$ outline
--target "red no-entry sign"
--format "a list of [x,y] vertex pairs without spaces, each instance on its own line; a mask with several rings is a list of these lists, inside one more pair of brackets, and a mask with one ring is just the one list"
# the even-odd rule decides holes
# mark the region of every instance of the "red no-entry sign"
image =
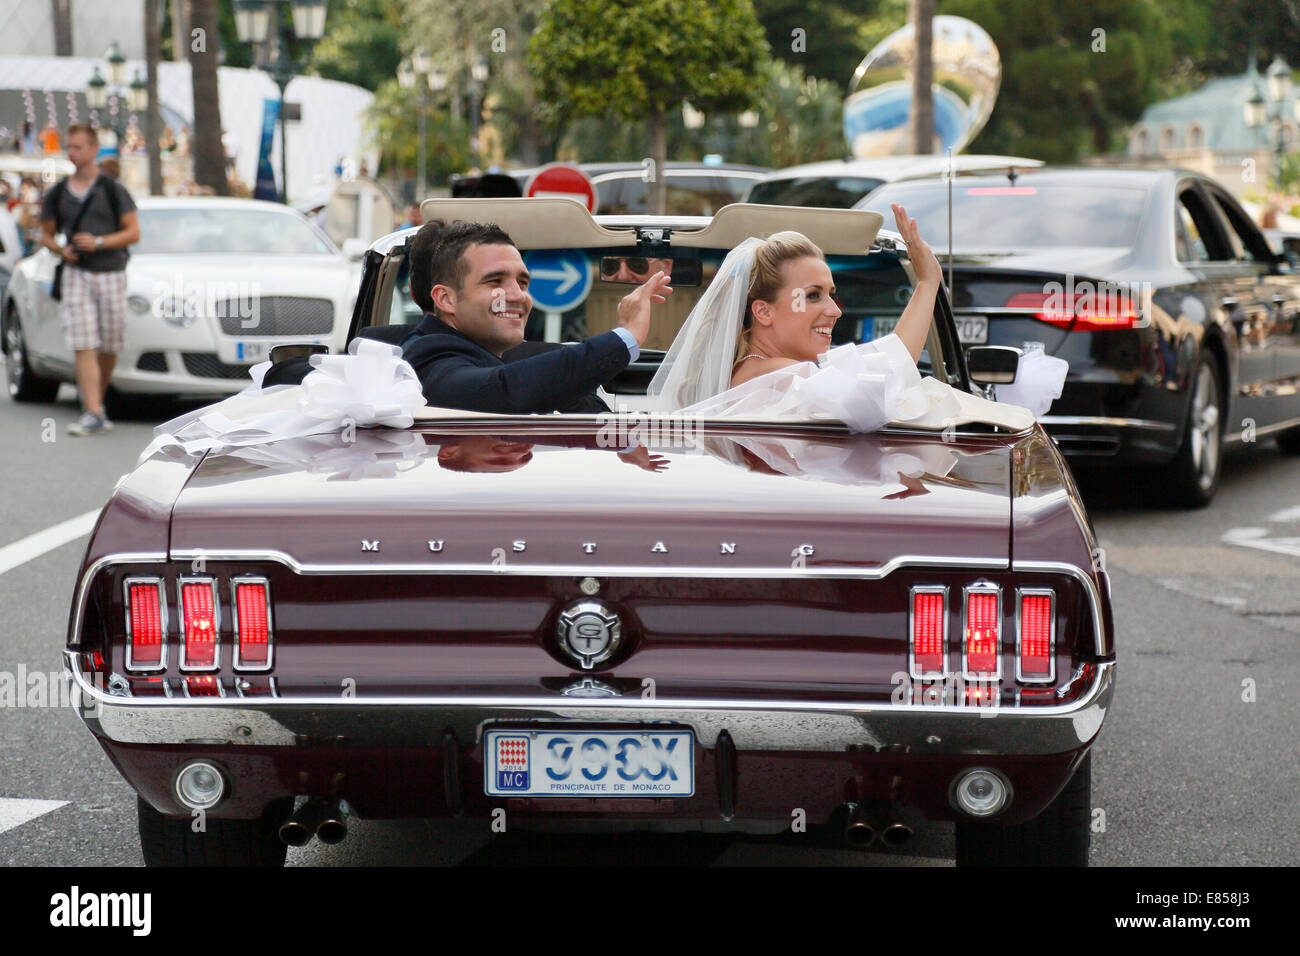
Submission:
[[525,191],[526,197],[549,196],[562,196],[574,199],[584,204],[594,214],[597,205],[596,190],[591,181],[583,171],[574,165],[566,163],[551,163],[538,170],[529,181]]

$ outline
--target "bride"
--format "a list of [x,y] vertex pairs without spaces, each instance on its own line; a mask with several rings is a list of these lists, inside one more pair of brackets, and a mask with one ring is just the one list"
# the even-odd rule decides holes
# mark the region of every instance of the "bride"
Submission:
[[[941,265],[902,206],[891,206],[915,274],[915,287],[893,333],[869,342],[831,347],[831,331],[840,314],[832,273],[820,249],[800,232],[777,232],[767,239],[748,238],[727,254],[714,279],[684,324],[647,389],[653,410],[710,417],[759,416],[764,418],[826,416],[841,419],[855,431],[874,431],[891,420],[933,425],[980,419],[1018,429],[1029,426],[1033,415],[1016,406],[987,402],[919,374],[916,364],[928,337],[942,277]],[[1035,393],[1036,414],[1046,410],[1042,393],[1058,396],[1066,369],[1065,361],[1039,355],[1051,368],[1022,360],[1022,376],[1041,380],[1027,393]],[[1034,376],[1023,376],[1027,365],[1033,368]]]

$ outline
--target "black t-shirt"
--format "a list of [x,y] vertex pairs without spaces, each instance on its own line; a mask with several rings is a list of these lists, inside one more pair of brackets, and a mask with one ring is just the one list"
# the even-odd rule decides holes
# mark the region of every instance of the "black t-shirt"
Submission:
[[[116,194],[117,214],[122,215],[135,211],[136,207],[128,191],[114,178],[100,174],[81,200],[72,194],[68,178],[48,191],[43,202],[42,221],[54,220],[57,232],[69,233],[80,212],[84,200],[90,203],[76,230],[100,236],[119,231],[122,227],[109,196],[110,188]],[[94,272],[120,271],[125,269],[129,256],[127,249],[105,249],[97,251],[78,251],[76,266]],[[56,200],[60,208],[56,211],[55,204]]]

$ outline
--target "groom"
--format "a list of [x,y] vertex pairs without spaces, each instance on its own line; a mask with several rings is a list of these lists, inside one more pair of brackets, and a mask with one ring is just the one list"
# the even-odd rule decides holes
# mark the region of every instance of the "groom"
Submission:
[[509,362],[501,356],[521,343],[533,300],[528,293],[529,273],[517,248],[505,232],[494,225],[458,221],[450,225],[435,220],[425,224],[413,241],[410,256],[410,286],[412,298],[425,312],[424,318],[403,343],[403,357],[415,369],[429,405],[510,414],[608,410],[594,392],[636,358],[649,330],[651,306],[672,292],[668,276],[657,273],[619,302],[617,328],[572,346],[559,346]]

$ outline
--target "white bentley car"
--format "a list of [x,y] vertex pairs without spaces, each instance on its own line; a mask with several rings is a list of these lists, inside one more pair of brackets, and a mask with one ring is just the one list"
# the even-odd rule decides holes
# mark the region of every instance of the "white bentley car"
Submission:
[[[271,345],[322,342],[334,352],[342,351],[358,284],[359,266],[298,212],[274,203],[239,199],[188,197],[139,199],[140,242],[130,248],[126,341],[111,382],[117,397],[156,395],[191,396],[224,395],[249,385],[249,366],[267,358]],[[17,264],[0,308],[9,394],[17,401],[53,400],[60,382],[74,382],[73,354],[65,344],[57,303],[49,294],[57,258],[43,247]]]

